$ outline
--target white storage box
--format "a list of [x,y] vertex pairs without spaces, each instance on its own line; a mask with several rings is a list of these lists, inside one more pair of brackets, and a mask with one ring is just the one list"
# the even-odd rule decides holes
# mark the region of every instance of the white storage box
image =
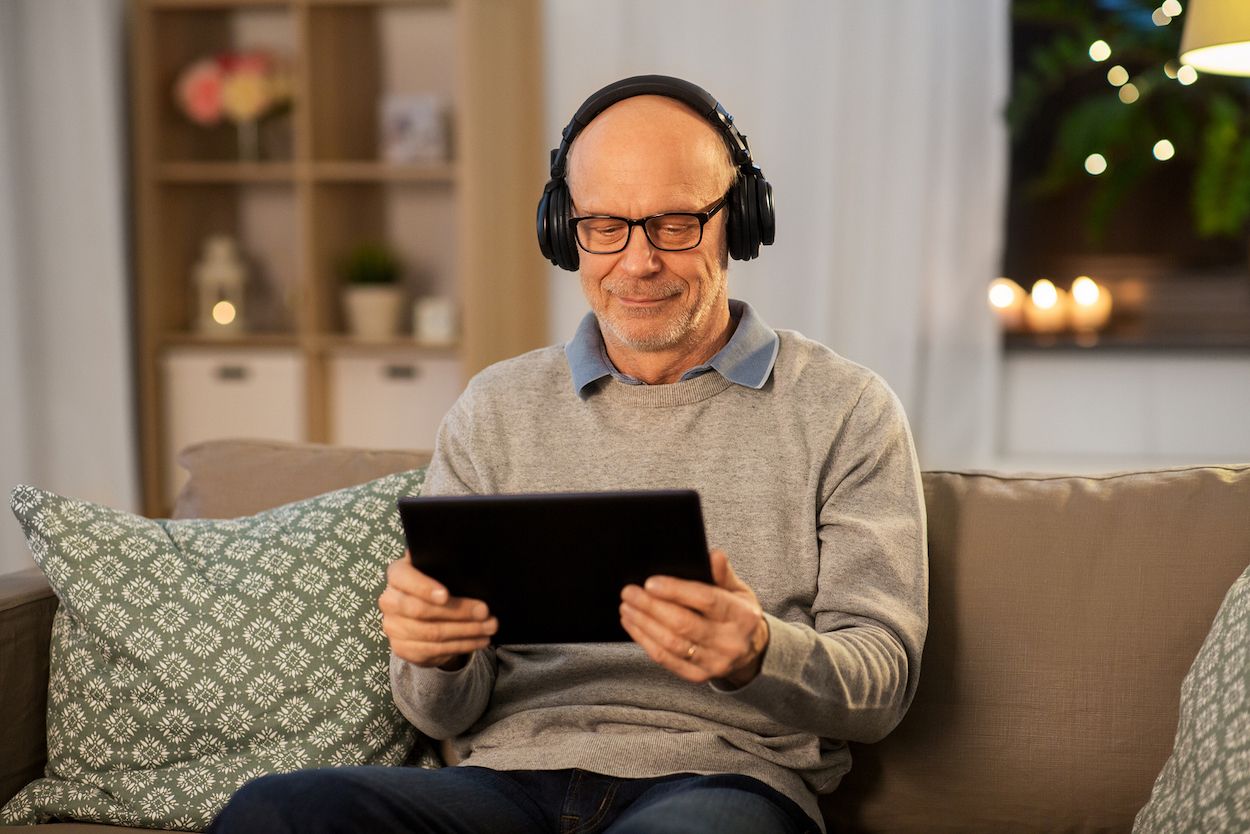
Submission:
[[327,363],[330,407],[329,420],[331,442],[335,444],[373,448],[432,450],[439,422],[464,388],[462,365],[456,357],[418,356],[399,351],[393,353],[364,355],[342,354],[330,357]]
[[245,349],[181,347],[168,349],[161,358],[162,385],[167,433],[165,447],[167,500],[171,506],[187,475],[175,462],[177,452],[189,444],[211,439],[236,437],[272,439],[296,442],[306,440],[305,409],[305,372],[303,360],[297,351],[284,349],[249,348]]

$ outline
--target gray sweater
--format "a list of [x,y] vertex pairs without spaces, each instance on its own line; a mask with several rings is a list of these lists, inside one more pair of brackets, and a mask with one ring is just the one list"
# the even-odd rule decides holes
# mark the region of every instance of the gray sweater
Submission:
[[582,769],[623,777],[691,773],[740,773],[760,779],[795,800],[814,820],[821,821],[814,794],[831,792],[851,765],[846,741],[876,741],[901,720],[916,690],[927,620],[927,569],[922,485],[910,432],[899,402],[879,376],[792,331],[779,331],[780,347],[771,379],[760,391],[733,384],[714,372],[671,385],[635,386],[606,377],[585,401],[575,395],[562,347],[544,348],[492,366],[475,377],[441,424],[424,494],[504,493],[694,487],[701,497],[709,545],[726,551],[737,574],[754,589],[769,620],[770,640],[759,677],[738,690],[688,684],[655,664],[636,644],[510,645],[476,652],[459,672],[420,668],[393,657],[390,672],[397,705],[415,726],[436,739],[450,738],[463,763],[499,769]]

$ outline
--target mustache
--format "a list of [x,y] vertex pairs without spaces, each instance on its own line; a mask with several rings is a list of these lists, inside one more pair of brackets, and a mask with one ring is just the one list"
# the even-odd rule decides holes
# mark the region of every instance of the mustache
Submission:
[[602,281],[601,286],[613,295],[633,299],[658,300],[680,295],[684,289],[684,285],[675,281],[653,280],[641,283],[637,283],[622,279]]

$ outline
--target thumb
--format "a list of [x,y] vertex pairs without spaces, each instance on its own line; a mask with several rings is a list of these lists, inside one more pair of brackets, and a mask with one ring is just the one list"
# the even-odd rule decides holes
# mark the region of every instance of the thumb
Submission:
[[747,586],[737,577],[729,563],[728,556],[724,551],[718,549],[711,551],[709,555],[713,579],[717,586],[732,591],[742,590]]

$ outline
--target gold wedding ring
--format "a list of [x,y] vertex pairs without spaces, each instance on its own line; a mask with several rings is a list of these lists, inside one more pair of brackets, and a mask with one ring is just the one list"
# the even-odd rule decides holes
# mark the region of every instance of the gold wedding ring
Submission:
[[692,643],[689,647],[686,652],[686,657],[687,661],[693,661],[698,648],[697,644]]

